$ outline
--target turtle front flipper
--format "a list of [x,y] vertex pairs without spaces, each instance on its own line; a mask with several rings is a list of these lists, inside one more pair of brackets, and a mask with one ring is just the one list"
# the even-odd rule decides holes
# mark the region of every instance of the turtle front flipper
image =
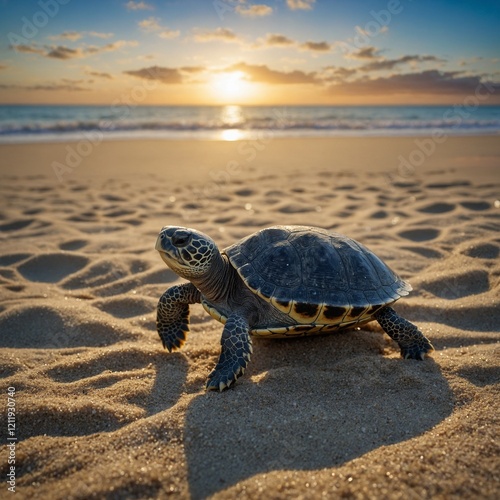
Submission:
[[189,304],[198,303],[201,301],[201,295],[195,286],[190,283],[186,283],[172,287],[166,290],[159,300],[157,308],[157,317],[156,324],[158,333],[163,342],[163,346],[171,352],[181,347],[186,339],[186,335],[189,330]]
[[376,313],[375,317],[383,329],[393,340],[397,342],[401,350],[401,355],[406,359],[416,359],[423,360],[425,356],[434,350],[431,343],[415,325],[400,316],[390,307],[385,307]]
[[224,328],[221,340],[221,353],[217,364],[215,368],[208,377],[206,386],[207,390],[222,390],[229,387],[239,376],[243,375],[251,356],[252,348],[249,332],[249,326],[247,320],[240,316],[233,315],[228,318]]

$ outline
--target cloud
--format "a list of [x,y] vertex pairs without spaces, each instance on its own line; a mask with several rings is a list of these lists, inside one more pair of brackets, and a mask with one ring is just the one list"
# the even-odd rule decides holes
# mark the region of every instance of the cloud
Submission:
[[63,40],[76,41],[87,35],[89,36],[96,37],[104,39],[110,38],[115,35],[112,33],[103,33],[91,31],[92,32],[81,31],[83,32],[72,31],[68,31],[57,35],[48,36],[48,39],[55,41],[58,40]]
[[318,83],[315,72],[307,73],[297,70],[290,72],[283,72],[271,69],[265,65],[249,65],[242,62],[233,65],[224,69],[225,72],[238,71],[245,73],[250,81],[263,83],[276,84],[305,84]]
[[260,43],[267,46],[272,46],[283,47],[292,45],[296,42],[283,35],[279,34],[270,34],[268,33],[264,39],[259,39]]
[[[442,95],[473,95],[482,83],[481,76],[476,75],[463,77],[461,72],[453,71],[444,72],[436,70],[427,70],[416,73],[398,74],[372,79],[366,77],[353,81],[337,84],[330,86],[330,92],[337,94],[373,95],[378,94],[386,95],[399,94]],[[500,83],[487,82],[491,89],[500,90]]]
[[311,10],[316,0],[287,0],[287,6],[292,10]]
[[156,80],[161,82],[165,84],[178,84],[183,83],[183,76],[180,70],[176,68],[161,67],[157,66],[151,66],[153,67],[143,68],[138,70],[134,70],[124,71],[125,74],[136,77],[149,80]]
[[332,48],[330,44],[326,42],[313,42],[309,41],[302,44],[298,47],[302,50],[307,50],[315,52],[329,52]]
[[82,38],[83,37],[83,33],[74,31],[70,31],[68,32],[64,32],[58,35],[49,36],[48,38],[51,40],[65,40],[76,41]]
[[167,39],[172,39],[177,37],[181,34],[179,30],[172,30],[160,24],[160,18],[154,17],[150,17],[143,20],[138,23],[139,27],[144,31],[150,33],[159,32],[158,35],[160,38]]
[[82,49],[73,49],[68,47],[62,46],[58,46],[56,47],[52,47],[49,51],[44,54],[46,57],[60,59],[64,59],[62,60],[69,59],[79,57],[83,57],[83,53]]
[[443,62],[443,60],[438,58],[435,56],[406,55],[396,59],[384,59],[377,61],[370,62],[364,65],[359,69],[366,72],[373,71],[390,70],[399,65],[408,63],[425,62],[431,61],[436,62]]
[[106,39],[110,38],[114,36],[114,33],[108,33],[96,32],[92,31],[87,33],[91,36],[96,37],[103,39]]
[[132,1],[132,0],[124,4],[127,10],[133,10],[131,11],[142,10],[154,10],[153,6],[143,1]]
[[32,85],[4,84],[0,84],[0,89],[5,90],[15,90],[38,91],[88,91],[92,89],[86,87],[82,87],[74,83],[70,80],[63,79],[62,81],[67,83],[52,83]]
[[164,28],[158,23],[160,22],[160,18],[154,17],[150,17],[148,18],[138,22],[138,26],[142,29],[147,32],[152,32],[161,30]]
[[109,79],[113,79],[113,77],[111,74],[104,72],[99,72],[91,70],[87,70],[86,69],[85,74],[96,77]]
[[331,66],[323,67],[324,75],[322,77],[323,81],[343,81],[348,78],[356,74],[359,71],[355,68],[351,68]]
[[244,17],[249,17],[253,18],[258,17],[262,17],[270,15],[273,13],[273,8],[267,5],[261,4],[255,4],[247,7],[240,5],[236,6],[235,11]]
[[26,53],[34,53],[45,57],[63,60],[87,57],[98,53],[114,51],[126,46],[138,46],[138,41],[132,41],[118,40],[118,41],[102,46],[88,46],[76,48],[71,48],[66,46],[58,45],[59,46],[51,45],[52,46],[45,45],[41,47],[35,44],[29,45],[12,45],[9,47],[17,52]]
[[241,41],[239,38],[231,29],[219,27],[213,31],[205,31],[203,32],[195,29],[194,40],[202,43],[214,41],[222,41],[228,43],[240,43]]
[[180,35],[180,31],[178,30],[173,30],[167,29],[162,31],[161,31],[158,36],[161,38],[166,39],[172,39],[177,37]]
[[358,59],[362,60],[367,59],[376,59],[380,57],[379,50],[373,46],[367,46],[363,47],[356,51],[346,55],[345,57],[351,59]]

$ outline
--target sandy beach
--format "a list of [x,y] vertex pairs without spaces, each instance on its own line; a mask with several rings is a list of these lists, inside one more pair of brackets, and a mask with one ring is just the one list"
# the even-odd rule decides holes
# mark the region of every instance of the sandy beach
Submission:
[[[500,497],[499,411],[500,239],[500,142],[498,136],[431,138],[420,137],[281,139],[265,134],[254,140],[229,142],[139,140],[126,142],[21,144],[0,146],[0,328],[2,407],[1,444],[7,443],[7,403],[15,401],[15,498],[60,499],[109,498],[288,498],[491,499]],[[207,315],[200,305],[191,306],[191,331],[183,350],[170,354],[163,349],[155,328],[156,302],[167,287],[182,281],[166,267],[153,247],[159,230],[166,224],[194,227],[212,236],[222,248],[259,229],[276,224],[313,225],[343,233],[365,244],[414,287],[394,308],[421,328],[437,350],[423,362],[400,359],[398,347],[375,322],[333,335],[289,340],[255,340],[252,362],[234,387],[221,393],[205,393],[205,380],[219,356],[221,325]],[[2,479],[0,498],[8,498],[8,453],[4,450],[0,464]]]

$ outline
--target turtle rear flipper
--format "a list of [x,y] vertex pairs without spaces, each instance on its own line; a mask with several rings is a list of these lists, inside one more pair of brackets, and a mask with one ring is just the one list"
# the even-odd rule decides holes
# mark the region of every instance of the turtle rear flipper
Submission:
[[208,377],[206,386],[207,390],[215,390],[221,391],[231,385],[239,376],[243,375],[249,361],[252,351],[252,347],[249,332],[249,326],[247,320],[241,316],[234,315],[228,318],[224,328],[221,340],[221,353],[217,364],[215,368]]
[[156,324],[158,333],[162,341],[164,347],[170,352],[179,348],[184,344],[189,327],[189,304],[200,302],[200,292],[190,283],[174,286],[166,290],[159,300],[157,308],[157,317]]
[[427,354],[435,350],[430,342],[417,327],[407,320],[398,315],[391,307],[386,307],[375,313],[375,317],[383,329],[391,338],[397,342],[401,350],[401,355],[406,359],[414,359],[423,360]]

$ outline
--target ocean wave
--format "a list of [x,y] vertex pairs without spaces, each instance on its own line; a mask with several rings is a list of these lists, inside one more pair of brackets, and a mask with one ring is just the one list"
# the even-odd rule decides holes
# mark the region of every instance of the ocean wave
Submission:
[[454,120],[311,120],[303,120],[273,121],[269,119],[248,120],[243,123],[233,124],[208,122],[164,121],[89,121],[21,124],[11,123],[0,123],[0,136],[17,135],[59,134],[95,131],[107,132],[162,131],[171,132],[221,131],[231,129],[238,129],[243,131],[262,130],[269,130],[294,131],[299,130],[322,131],[357,131],[394,130],[398,131],[409,130],[486,130],[491,131],[500,130],[500,120],[462,120],[458,122]]

